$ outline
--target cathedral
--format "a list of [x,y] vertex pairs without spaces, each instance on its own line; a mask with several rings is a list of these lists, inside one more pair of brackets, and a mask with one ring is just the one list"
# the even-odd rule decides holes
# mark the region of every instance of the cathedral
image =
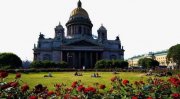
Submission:
[[35,44],[33,49],[34,53],[34,61],[42,61],[47,60],[52,61],[57,63],[63,61],[67,62],[69,64],[69,68],[82,68],[83,66],[86,68],[94,68],[96,61],[104,59],[106,60],[119,59],[124,59],[124,50],[118,35],[115,39],[116,40],[108,40],[107,37],[107,30],[102,24],[100,27],[97,31],[98,36],[93,35],[92,33],[92,29],[93,25],[86,10],[82,8],[82,4],[80,0],[79,0],[77,4],[77,8],[74,9],[71,13],[69,19],[66,24],[67,32],[65,37],[64,27],[59,23],[60,24],[55,27],[55,34],[54,38],[45,38],[43,34],[40,33],[38,40],[37,47]]

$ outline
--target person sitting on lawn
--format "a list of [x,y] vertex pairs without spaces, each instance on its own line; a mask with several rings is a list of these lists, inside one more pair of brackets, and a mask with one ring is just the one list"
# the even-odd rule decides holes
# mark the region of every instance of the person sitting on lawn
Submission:
[[73,75],[78,76],[82,76],[82,73],[75,72],[75,74]]
[[50,71],[48,74],[49,75],[44,75],[44,77],[53,77]]
[[76,71],[74,74],[74,76],[78,76],[78,72]]
[[92,77],[96,77],[96,74],[95,73],[90,76]]
[[97,73],[96,73],[96,77],[102,77]]
[[146,76],[151,76],[152,74],[152,69],[150,69],[146,74]]
[[90,76],[92,77],[102,77],[98,75],[100,74],[97,73],[95,73]]

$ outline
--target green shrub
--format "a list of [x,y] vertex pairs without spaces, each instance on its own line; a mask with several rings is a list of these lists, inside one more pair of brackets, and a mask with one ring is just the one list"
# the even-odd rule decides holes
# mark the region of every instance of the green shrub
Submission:
[[138,65],[143,67],[144,68],[156,68],[154,67],[159,66],[159,62],[156,60],[154,60],[150,58],[143,58],[138,61]]
[[56,67],[56,63],[55,63],[51,61],[43,61],[42,63],[44,68],[55,68]]
[[100,60],[96,62],[95,66],[96,70],[98,68],[103,68],[107,67],[107,61],[105,60]]
[[100,60],[96,62],[95,67],[96,69],[100,68],[98,69],[107,68],[127,68],[128,66],[128,62],[127,61],[119,60]]
[[57,63],[57,67],[60,68],[67,68],[68,67],[68,63],[64,61],[59,62],[61,63]]
[[18,68],[22,67],[22,60],[16,55],[12,53],[0,53],[0,68]]
[[40,61],[34,61],[30,64],[30,68],[42,68],[43,67],[43,63]]
[[34,61],[30,64],[30,68],[67,68],[68,66],[67,62],[61,61],[63,62],[57,63],[50,61]]

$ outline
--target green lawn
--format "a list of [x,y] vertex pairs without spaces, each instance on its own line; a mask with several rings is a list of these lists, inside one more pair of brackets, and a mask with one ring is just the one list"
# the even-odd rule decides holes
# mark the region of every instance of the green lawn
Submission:
[[[40,84],[42,84],[48,87],[48,89],[53,90],[54,90],[54,84],[59,83],[63,83],[67,85],[67,86],[71,86],[72,82],[74,81],[81,80],[84,85],[89,86],[87,85],[92,85],[97,82],[101,84],[105,84],[109,89],[111,84],[111,83],[110,79],[116,75],[117,76],[121,77],[122,79],[126,79],[130,81],[132,83],[137,80],[141,80],[146,81],[146,79],[149,77],[145,76],[146,75],[142,73],[128,72],[121,72],[118,74],[112,74],[112,72],[98,72],[101,77],[99,78],[93,78],[92,79],[91,74],[95,73],[93,72],[82,72],[83,76],[74,76],[74,72],[52,72],[52,76],[54,77],[45,77],[43,76],[48,74],[48,72],[43,72],[39,73],[36,73],[22,74],[21,77],[22,82],[19,83],[26,83],[30,86],[31,90],[35,85]],[[15,74],[9,74],[9,76],[5,79],[8,81],[13,81],[15,77]],[[162,78],[165,79],[167,78]]]

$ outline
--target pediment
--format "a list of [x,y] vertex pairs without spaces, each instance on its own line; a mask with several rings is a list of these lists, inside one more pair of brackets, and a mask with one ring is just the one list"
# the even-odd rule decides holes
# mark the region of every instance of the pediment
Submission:
[[94,43],[83,40],[79,40],[81,41],[75,41],[67,45],[74,46],[100,46],[98,44],[94,44]]

